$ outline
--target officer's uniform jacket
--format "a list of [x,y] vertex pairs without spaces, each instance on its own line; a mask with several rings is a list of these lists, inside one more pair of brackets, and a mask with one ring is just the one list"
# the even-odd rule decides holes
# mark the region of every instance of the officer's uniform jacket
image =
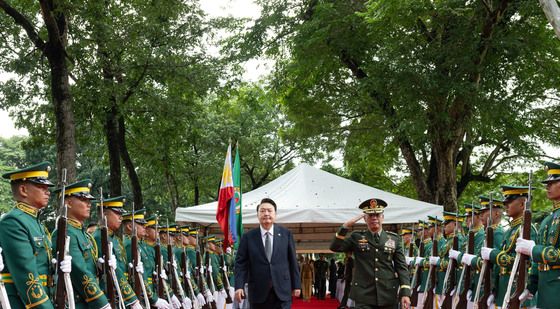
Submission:
[[[98,249],[92,235],[88,234],[80,222],[72,219],[68,219],[67,234],[69,238],[69,253],[72,257],[72,270],[70,275],[74,292],[75,306],[80,309],[90,308],[93,309],[101,308],[109,303],[107,298],[100,286],[97,276],[97,271]],[[53,231],[53,252],[57,252],[56,243],[57,245],[57,231]]]
[[[493,244],[490,246],[493,248],[501,248],[504,238],[504,229],[497,223],[492,226],[493,232]],[[476,271],[477,275],[477,281],[474,282],[473,295],[473,301],[474,297],[480,276],[480,272],[483,264],[483,260],[480,254],[481,249],[478,249],[478,255],[471,261],[471,267]],[[493,263],[489,263],[487,267],[490,267],[491,275],[491,282],[493,282],[493,290],[495,287],[495,283],[499,278],[500,272],[500,268]],[[484,293],[483,287],[481,287],[480,292],[480,297],[482,297]],[[476,235],[475,237],[475,248],[476,246]],[[483,244],[484,247],[485,238]],[[483,235],[486,237],[486,234]]]
[[[113,254],[115,255],[117,262],[117,266],[115,271],[121,293],[124,301],[127,306],[137,301],[137,297],[134,292],[132,287],[128,281],[128,274],[126,271],[127,267],[126,258],[126,252],[122,243],[114,236],[112,231],[109,231],[109,240],[113,245]],[[101,233],[99,228],[94,234],[94,238],[96,242],[97,247],[101,249]],[[105,283],[101,280],[101,286],[105,288]]]
[[39,210],[19,201],[0,221],[0,245],[5,266],[2,272],[2,280],[5,285],[11,307],[15,309],[24,308],[54,308],[51,299],[53,288],[53,268],[51,264],[52,255],[50,233],[38,220]]
[[560,291],[560,245],[558,241],[560,230],[560,203],[556,203],[553,209],[553,212],[544,219],[541,224],[535,246],[532,251],[532,258],[534,263],[531,269],[530,283],[528,287],[530,291],[534,294],[538,291],[538,300],[537,307],[542,308],[560,308],[560,303],[558,295]]
[[[472,292],[470,301],[474,301],[476,287],[478,283],[480,275],[481,265],[481,260],[474,257],[471,262],[471,274],[472,272],[470,288]],[[474,248],[473,255],[479,257],[480,255],[481,249],[484,244],[485,236],[485,228],[481,225],[476,231],[474,237]]]
[[377,242],[371,231],[354,231],[346,238],[347,228],[341,227],[331,243],[330,250],[337,252],[353,252],[355,261],[350,296],[357,304],[364,304],[380,306],[386,306],[396,304],[401,296],[411,296],[409,273],[401,242],[400,236],[391,232],[381,231]]
[[[502,306],[515,258],[516,254],[515,250],[517,238],[519,238],[521,228],[523,221],[523,216],[510,222],[510,229],[505,232],[502,244],[498,248],[500,249],[493,249],[490,254],[490,261],[499,268],[499,274],[498,278],[495,282],[495,302],[498,306]],[[521,305],[524,307],[532,307],[536,305],[536,297],[532,300],[527,300]],[[536,229],[532,226],[531,235],[531,239],[535,239],[537,233]]]
[[[153,267],[151,272],[147,272],[146,265],[154,264],[154,261],[149,261],[149,258],[147,246],[142,240],[138,240],[137,246],[139,251],[139,258],[141,259],[144,269],[143,278],[146,289],[147,296],[150,304],[154,305],[158,298],[153,291],[151,285],[148,284],[148,278],[150,278],[153,271]],[[132,250],[132,240],[129,235],[125,235],[124,240],[124,245],[126,253],[126,257],[128,262],[132,263],[133,259]],[[128,278],[130,283],[134,282],[132,278]],[[136,278],[133,279],[136,280]]]
[[207,251],[206,254],[210,255],[209,256],[210,265],[212,266],[212,276],[215,288],[218,291],[222,289],[223,289],[223,285],[221,273],[223,271],[222,268],[219,263],[217,254],[214,252]]
[[227,268],[229,282],[231,287],[235,286],[234,281],[234,262],[235,264],[233,253],[227,253],[227,252],[223,254]]
[[447,274],[447,268],[449,264],[449,250],[452,249],[453,241],[455,234],[449,234],[445,240],[444,244],[438,252],[439,260],[436,268],[437,270],[437,279],[436,294],[443,294],[443,288],[446,272]]
[[420,290],[419,290],[422,294],[425,289],[428,280],[429,270],[429,257],[431,256],[433,243],[431,236],[430,238],[424,239],[424,254],[423,259],[420,266],[421,274]]

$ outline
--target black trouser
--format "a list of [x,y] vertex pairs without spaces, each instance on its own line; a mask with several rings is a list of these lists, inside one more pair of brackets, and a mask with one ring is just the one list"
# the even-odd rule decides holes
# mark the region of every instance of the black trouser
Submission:
[[274,290],[275,289],[270,289],[269,295],[268,296],[264,303],[250,303],[251,309],[290,309],[291,307],[291,299],[288,301],[281,301],[277,296]]
[[319,278],[317,281],[317,286],[318,284],[317,290],[318,288],[318,293],[317,298],[320,299],[325,299],[326,291],[326,278]]
[[356,303],[355,309],[395,309],[397,308],[397,304],[385,306],[379,306],[366,304],[362,304]]
[[351,280],[345,280],[344,291],[340,306],[343,307],[347,305],[347,303],[351,287]]

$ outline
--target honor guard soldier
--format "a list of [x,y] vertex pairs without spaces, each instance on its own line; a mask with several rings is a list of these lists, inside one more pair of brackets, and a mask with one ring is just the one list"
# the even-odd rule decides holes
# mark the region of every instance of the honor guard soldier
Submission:
[[[335,252],[353,252],[355,257],[355,268],[350,297],[355,300],[357,309],[395,308],[400,298],[401,308],[410,308],[410,294],[411,294],[409,273],[399,234],[384,231],[382,227],[384,216],[384,209],[388,206],[386,202],[380,199],[373,198],[363,202],[358,206],[364,213],[343,224],[330,245],[330,249]],[[346,238],[349,228],[361,219],[365,219],[367,230],[363,231],[354,231]]]
[[[481,252],[481,256],[484,260],[488,260],[499,268],[499,278],[494,282],[495,286],[495,295],[491,295],[488,303],[492,302],[491,298],[495,297],[494,302],[497,306],[501,306],[504,301],[516,254],[516,241],[519,236],[523,220],[523,214],[525,207],[525,203],[529,194],[529,188],[525,186],[501,186],[503,197],[507,215],[511,218],[509,225],[509,229],[505,232],[503,240],[501,244],[495,248],[482,247]],[[522,305],[525,308],[534,307],[536,303],[535,299],[525,301]],[[531,233],[531,239],[535,239],[536,235],[536,230],[533,226]],[[545,308],[552,308],[550,307],[542,307]]]
[[[148,282],[151,277],[154,267],[154,257],[149,252],[148,245],[143,240],[146,235],[146,226],[148,222],[145,219],[145,209],[134,210],[134,215],[132,212],[123,214],[122,221],[124,228],[125,236],[124,245],[127,256],[127,260],[129,261],[129,268],[135,267],[132,264],[133,259],[132,246],[132,219],[135,223],[135,228],[138,240],[137,244],[138,248],[140,261],[136,267],[136,272],[141,273],[145,283],[147,296],[151,306],[158,308],[168,308],[169,306],[168,302],[158,297]],[[151,265],[150,272],[147,271],[146,267],[147,263]]]
[[[419,288],[418,299],[423,301],[424,297],[424,292],[428,283],[429,267],[430,266],[429,261],[432,251],[433,242],[432,237],[435,232],[435,228],[433,224],[428,221],[420,221],[423,227],[424,231],[423,239],[424,247],[424,255],[420,258],[414,262],[420,265],[419,270],[421,273],[420,279],[421,279]],[[419,301],[416,307],[417,309],[421,309],[423,304],[422,301]]]
[[530,256],[533,262],[528,288],[529,297],[538,293],[537,307],[549,309],[560,308],[560,303],[558,296],[560,289],[560,244],[558,240],[560,232],[560,164],[549,162],[544,162],[548,178],[541,182],[546,185],[546,190],[547,198],[552,201],[553,207],[551,212],[541,223],[536,241],[531,235],[531,240],[527,240],[520,238],[517,239],[517,252]]
[[[64,201],[67,206],[67,235],[69,238],[69,255],[72,256],[72,271],[70,275],[74,292],[75,307],[79,309],[92,308],[97,308],[110,309],[110,305],[106,296],[100,287],[97,275],[97,271],[98,249],[92,235],[87,232],[84,223],[91,216],[91,201],[95,198],[90,194],[91,186],[91,180],[82,180],[65,187],[65,197]],[[53,231],[53,252],[57,252],[57,231]],[[52,193],[55,193],[59,199],[62,192],[60,188]]]
[[[50,296],[53,291],[53,278],[54,268],[51,262],[52,256],[50,235],[48,231],[39,221],[38,216],[41,210],[47,206],[50,194],[49,187],[55,186],[48,179],[50,168],[50,163],[45,162],[25,168],[3,174],[3,178],[9,179],[13,198],[16,203],[15,207],[2,217],[0,221],[0,247],[4,248],[2,252],[4,265],[1,276],[7,292],[11,308],[54,308]],[[60,267],[67,271],[71,271],[71,261],[63,261]]]
[[[141,306],[136,295],[128,281],[126,254],[123,243],[115,233],[121,225],[122,219],[122,214],[126,211],[123,209],[125,200],[124,196],[117,196],[119,197],[108,198],[103,201],[103,213],[107,220],[107,225],[109,237],[108,241],[113,244],[113,250],[112,255],[107,263],[111,264],[115,263],[115,271],[118,283],[123,300],[126,306],[132,306],[133,309],[141,309]],[[102,248],[101,243],[101,233],[99,228],[94,234],[94,238],[98,248]],[[105,287],[104,282],[102,282],[102,287]],[[101,207],[100,202],[97,206]]]
[[208,255],[208,258],[205,257],[205,261],[209,261],[209,265],[206,267],[211,267],[212,277],[215,287],[215,291],[219,293],[215,293],[214,297],[219,296],[223,297],[225,300],[225,292],[222,279],[220,272],[221,268],[218,260],[216,245],[218,241],[214,235],[208,235],[205,239],[206,245],[206,249],[207,249],[205,254]]

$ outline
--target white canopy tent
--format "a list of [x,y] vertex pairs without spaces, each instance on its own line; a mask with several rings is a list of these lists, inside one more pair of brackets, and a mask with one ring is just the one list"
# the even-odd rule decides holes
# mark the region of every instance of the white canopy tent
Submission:
[[[393,224],[412,223],[431,215],[441,217],[443,210],[441,206],[419,201],[387,192],[352,181],[313,167],[307,164],[302,164],[271,182],[263,186],[242,195],[242,210],[244,227],[258,224],[256,208],[261,199],[267,197],[272,199],[278,204],[277,218],[276,222],[287,226],[293,230],[296,235],[296,240],[330,240],[339,226],[360,213],[358,206],[362,201],[375,197],[385,200],[388,204],[385,213],[384,224]],[[217,225],[216,217],[217,201],[197,206],[176,208],[176,221],[197,223],[215,229]],[[325,243],[319,247],[325,247]]]

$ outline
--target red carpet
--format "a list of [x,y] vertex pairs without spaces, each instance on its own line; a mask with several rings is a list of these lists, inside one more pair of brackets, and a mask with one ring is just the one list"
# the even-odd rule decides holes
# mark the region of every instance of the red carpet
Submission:
[[321,308],[328,309],[335,309],[339,306],[339,302],[335,299],[331,299],[329,295],[325,300],[318,300],[313,296],[309,302],[304,301],[298,297],[293,299],[292,306],[293,309],[323,309]]

